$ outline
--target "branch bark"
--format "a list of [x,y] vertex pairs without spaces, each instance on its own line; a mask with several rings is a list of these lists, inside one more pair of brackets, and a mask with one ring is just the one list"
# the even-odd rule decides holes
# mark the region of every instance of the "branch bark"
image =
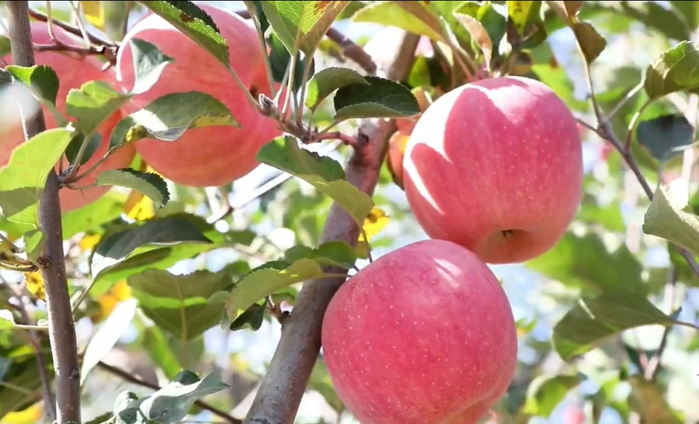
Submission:
[[[347,277],[332,277],[305,282],[290,317],[283,322],[282,335],[268,370],[259,387],[255,398],[243,424],[293,424],[296,414],[321,347],[321,328],[323,316],[332,297]],[[359,132],[369,137],[369,143],[357,147],[346,168],[346,179],[366,194],[372,195],[378,179],[378,174],[387,149],[388,138],[397,130],[395,122],[381,119],[369,119],[360,124]],[[334,240],[343,241],[353,246],[357,243],[360,230],[354,220],[337,204],[332,205],[321,238],[321,243]],[[419,38],[415,35],[405,33],[399,49],[395,52],[384,52],[395,56],[383,76],[392,80],[402,80],[407,76],[412,64]],[[332,268],[329,272],[336,274],[346,274],[347,270]]]
[[[39,226],[45,238],[41,259],[43,265],[42,272],[46,287],[46,300],[48,312],[49,333],[56,379],[56,424],[80,423],[80,405],[79,366],[75,331],[67,283],[63,246],[61,211],[59,199],[59,183],[57,175],[53,169],[49,172],[39,203]],[[10,25],[9,32],[14,64],[21,66],[31,66],[35,65],[29,17],[28,1],[14,1],[7,4],[10,16]],[[23,117],[25,137],[27,140],[46,129],[43,114],[36,99],[36,113],[31,116]]]

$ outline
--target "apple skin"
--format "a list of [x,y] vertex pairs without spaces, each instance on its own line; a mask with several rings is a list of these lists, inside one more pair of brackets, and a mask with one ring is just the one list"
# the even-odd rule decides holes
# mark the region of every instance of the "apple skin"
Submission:
[[[68,119],[75,121],[72,117],[66,115],[66,97],[71,89],[77,89],[89,81],[98,80],[105,81],[115,87],[115,76],[113,70],[101,71],[102,63],[93,56],[82,57],[78,54],[52,51],[35,51],[35,63],[49,66],[56,72],[60,82],[57,96],[56,107]],[[0,128],[0,167],[8,165],[12,151],[24,141],[24,136],[19,109],[16,105],[11,111],[4,110],[2,119],[4,128]],[[111,187],[102,186],[79,190],[62,188],[59,195],[62,212],[67,212],[81,208],[101,198]],[[78,186],[86,186],[94,184],[100,172],[128,167],[136,154],[133,146],[127,145],[117,150],[92,173],[77,183]],[[121,112],[116,112],[104,121],[97,131],[102,137],[102,143],[87,163],[81,166],[81,172],[86,171],[99,161],[108,150],[109,138],[113,129],[122,117]],[[32,21],[31,28],[33,42],[39,44],[53,44],[48,32],[46,23]],[[82,40],[54,25],[52,29],[55,37],[66,45],[81,46]],[[47,129],[57,128],[57,123],[46,107],[42,108]],[[9,66],[13,63],[11,54],[2,58]],[[64,170],[70,164],[64,159]]]
[[405,153],[403,168],[406,195],[414,215],[425,232],[432,238],[452,241],[473,251],[486,262],[496,264],[525,262],[542,254],[554,246],[563,235],[574,217],[582,198],[582,146],[575,118],[563,101],[546,85],[536,80],[520,77],[501,77],[481,80],[463,85],[438,98],[423,114],[414,128]]
[[[197,187],[218,186],[230,183],[246,175],[260,164],[254,159],[260,147],[281,134],[275,121],[260,114],[251,104],[228,70],[218,60],[163,19],[154,14],[149,14],[133,26],[124,39],[117,60],[117,75],[121,88],[125,91],[131,90],[135,80],[130,40],[136,38],[153,43],[174,61],[165,67],[157,83],[148,91],[135,97],[124,108],[125,115],[135,112],[161,96],[178,92],[199,91],[215,97],[228,107],[232,114],[240,124],[241,128],[219,126],[191,129],[174,142],[146,139],[135,142],[135,148],[149,165],[163,176],[178,184]],[[210,15],[219,28],[224,39],[228,41],[230,53],[230,65],[250,92],[270,95],[263,50],[252,22],[243,19],[237,15],[207,4],[196,4]]]
[[332,381],[338,395],[345,405],[362,424],[476,424],[505,393],[513,377],[517,361],[517,343],[516,326],[508,299],[494,274],[474,253],[452,242],[440,240],[424,240],[407,245],[382,256],[350,278],[333,297],[325,314],[322,329],[323,355]]

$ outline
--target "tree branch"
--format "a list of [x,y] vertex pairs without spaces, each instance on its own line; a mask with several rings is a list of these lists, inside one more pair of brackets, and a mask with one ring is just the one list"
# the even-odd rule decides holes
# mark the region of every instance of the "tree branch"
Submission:
[[[128,372],[108,364],[100,360],[96,366],[128,382],[157,391],[161,389],[158,385],[152,384],[135,376]],[[203,401],[199,400],[193,404],[200,408],[206,410],[219,417],[232,424],[241,424],[241,420],[235,418],[223,411]]]
[[[61,213],[59,198],[59,183],[57,175],[53,169],[49,172],[39,203],[39,227],[46,239],[40,259],[43,266],[42,271],[46,286],[46,300],[48,312],[49,334],[56,377],[56,424],[81,423],[80,404],[79,367],[75,331],[71,308],[66,275],[63,245]],[[27,1],[14,1],[8,3],[10,27],[9,32],[14,64],[21,66],[31,66],[35,65]],[[46,129],[42,110],[38,101],[34,99],[37,112],[31,116],[23,116],[25,137],[27,140]]]
[[[261,382],[244,424],[292,424],[294,420],[321,346],[321,328],[323,316],[332,297],[347,277],[330,277],[311,281],[305,283],[290,317],[284,321],[281,338],[268,370]],[[358,134],[368,137],[369,143],[355,147],[355,151],[346,168],[346,179],[366,194],[372,195],[378,179],[378,174],[387,149],[388,138],[397,130],[395,122],[379,119],[373,119],[362,122]],[[353,246],[357,243],[360,231],[354,220],[337,204],[332,205],[321,238],[321,243],[333,240],[343,241]],[[384,76],[392,80],[401,80],[406,77],[411,67],[419,38],[412,34],[405,34],[402,42],[390,67]],[[346,274],[347,270],[334,268],[326,271],[336,274]]]
[[[344,56],[351,59],[363,68],[368,74],[373,75],[377,72],[377,66],[373,61],[372,57],[350,39],[336,29],[331,27],[326,33],[326,36],[340,47]],[[234,12],[244,19],[251,19],[250,13],[246,10]]]

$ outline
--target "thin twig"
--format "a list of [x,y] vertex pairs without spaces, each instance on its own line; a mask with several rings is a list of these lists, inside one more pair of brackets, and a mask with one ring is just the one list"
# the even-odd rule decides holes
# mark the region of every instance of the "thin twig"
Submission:
[[[326,33],[327,37],[338,45],[342,50],[344,56],[354,61],[369,74],[372,75],[376,73],[377,67],[372,57],[359,46],[339,31],[336,29],[331,27]],[[246,10],[234,12],[245,19],[250,19],[250,13]]]
[[[324,313],[330,300],[346,278],[346,269],[325,269],[330,273],[340,276],[309,281],[304,284],[290,317],[284,321],[281,338],[267,372],[261,382],[244,424],[292,424],[294,420],[320,349],[321,326]],[[388,139],[396,130],[395,122],[382,119],[372,119],[363,121],[358,132],[368,138],[369,142],[356,148],[346,168],[346,179],[360,190],[371,195],[376,185],[380,168],[387,150]],[[343,241],[351,245],[356,245],[360,231],[358,225],[338,204],[334,203],[327,218],[320,242],[335,240]],[[419,38],[412,34],[404,34],[403,40],[391,67],[385,76],[392,80],[402,80],[408,73],[413,62]]]
[[[46,408],[47,419],[52,422],[56,419],[56,402],[51,385],[51,379],[48,373],[47,364],[44,353],[41,348],[41,343],[36,330],[29,330],[29,342],[34,350],[41,384],[43,401]],[[15,295],[18,304],[17,308],[22,318],[24,325],[33,326],[32,320],[27,312],[21,291]]]
[[[77,36],[83,37],[83,33],[78,27],[59,20],[52,19],[52,23],[70,33]],[[117,44],[90,33],[88,31],[87,36],[92,44],[103,46],[116,47]],[[49,19],[47,15],[30,8],[28,12],[30,16],[38,21],[47,22]]]
[[[149,382],[139,378],[132,374],[117,367],[108,364],[100,360],[97,365],[100,368],[128,382],[157,391],[161,389],[158,385]],[[194,403],[198,407],[208,411],[217,416],[232,424],[241,424],[241,420],[235,418],[223,411],[203,401],[199,400]]]
[[[56,424],[81,423],[79,366],[75,331],[67,282],[65,265],[58,177],[52,168],[48,174],[39,204],[39,226],[44,235],[45,241],[40,259],[43,265],[42,272],[46,287],[46,300],[48,313],[49,331],[56,381]],[[35,65],[27,1],[14,1],[7,4],[10,24],[9,33],[11,42],[13,62],[20,66],[31,66]],[[36,103],[36,112],[31,116],[23,116],[25,139],[29,139],[46,129],[42,110],[34,99]]]
[[[667,345],[667,341],[672,328],[672,326],[666,326],[663,332],[659,346],[654,356],[649,360],[644,372],[644,378],[649,381],[654,381],[661,368],[661,362],[663,353]],[[674,308],[675,296],[675,291],[677,284],[677,272],[676,267],[672,266],[669,273],[668,280],[665,290],[665,300],[668,312]]]

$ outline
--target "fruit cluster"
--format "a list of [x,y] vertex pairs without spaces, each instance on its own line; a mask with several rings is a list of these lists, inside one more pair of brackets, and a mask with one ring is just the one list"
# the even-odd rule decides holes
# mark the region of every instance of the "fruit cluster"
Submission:
[[[544,253],[557,243],[573,219],[582,196],[582,148],[575,117],[551,89],[538,81],[517,77],[497,77],[471,82],[442,95],[424,108],[418,120],[398,120],[398,131],[391,139],[388,159],[395,182],[404,189],[413,214],[430,239],[407,245],[380,258],[350,278],[334,296],[325,315],[322,332],[323,354],[338,395],[362,424],[473,424],[483,417],[508,388],[517,364],[517,334],[510,304],[497,278],[486,264],[521,263]],[[122,117],[141,109],[160,96],[177,92],[199,91],[216,97],[228,108],[242,126],[191,129],[174,142],[145,139],[118,149],[82,183],[90,186],[101,171],[129,167],[137,152],[155,171],[177,184],[198,187],[225,185],[245,175],[257,166],[255,156],[261,146],[282,133],[275,121],[260,114],[220,63],[162,18],[150,13],[129,29],[118,55],[116,70],[101,71],[102,63],[92,56],[80,57],[65,52],[37,51],[36,63],[53,67],[60,79],[57,109],[64,113],[67,92],[91,80],[102,80],[125,92],[134,88],[135,73],[130,40],[138,38],[152,43],[173,59],[150,90],[134,96],[126,106],[104,122],[98,130],[103,142],[87,164],[87,169],[106,153],[111,132]],[[252,23],[210,5],[200,5],[213,19],[230,45],[230,64],[249,92],[270,94],[265,56]],[[4,112],[0,148],[0,166],[6,165],[13,149],[23,141],[19,105],[13,113]],[[83,190],[61,190],[62,211],[76,210],[100,198],[109,187],[95,187]],[[32,28],[35,43],[51,44],[46,23],[33,23]],[[54,36],[65,45],[79,45],[80,39],[54,26]],[[50,113],[44,111],[48,129],[57,126]]]

